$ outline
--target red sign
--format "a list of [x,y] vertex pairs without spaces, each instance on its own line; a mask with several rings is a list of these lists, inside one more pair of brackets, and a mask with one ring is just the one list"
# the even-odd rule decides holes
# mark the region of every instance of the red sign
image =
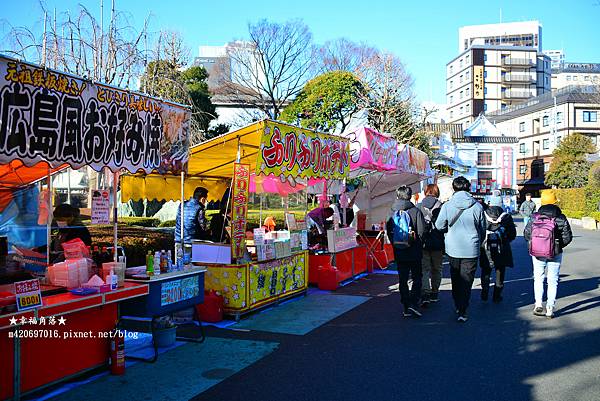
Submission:
[[17,306],[18,311],[21,311],[38,307],[42,305],[42,300],[40,287],[38,279],[33,279],[14,283],[16,300]]
[[232,223],[231,242],[232,258],[239,258],[243,257],[245,249],[245,236],[247,217],[250,178],[250,164],[245,164],[235,163],[232,187]]
[[504,188],[512,188],[512,178],[513,152],[512,148],[508,147],[502,147],[502,172],[503,170],[502,186]]

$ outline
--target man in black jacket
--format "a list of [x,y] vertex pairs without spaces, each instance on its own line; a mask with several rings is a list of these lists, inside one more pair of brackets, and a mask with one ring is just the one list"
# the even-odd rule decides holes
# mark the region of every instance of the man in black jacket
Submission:
[[441,284],[442,276],[443,255],[444,245],[444,234],[435,228],[435,222],[442,206],[442,202],[438,199],[440,195],[438,184],[428,184],[425,190],[425,197],[418,207],[424,215],[425,223],[424,246],[422,264],[423,275],[422,294],[422,301],[424,305],[430,302],[438,302],[439,298],[439,288]]
[[[420,317],[421,313],[418,308],[420,302],[422,281],[422,269],[423,245],[422,240],[425,229],[425,221],[422,213],[410,200],[412,195],[412,191],[410,187],[403,186],[397,189],[397,200],[392,207],[392,217],[389,218],[386,225],[387,233],[391,243],[394,244],[394,255],[399,277],[399,288],[401,295],[401,301],[404,307],[404,317]],[[407,246],[401,246],[394,243],[394,229],[396,225],[393,215],[399,211],[403,211],[407,213],[410,219],[411,240]],[[409,275],[412,276],[412,287],[409,291],[408,283]]]
[[[537,214],[534,214],[524,230],[524,236],[527,241],[531,241],[532,237],[533,225],[536,220],[536,215],[538,214],[555,219],[556,230],[555,235],[555,256],[550,259],[542,259],[532,256],[534,275],[534,288],[535,300],[534,315],[539,316],[553,317],[557,292],[560,267],[562,260],[562,253],[564,248],[572,242],[572,233],[569,221],[556,204],[557,200],[553,191],[544,191],[541,200],[542,205]],[[546,312],[544,313],[543,305],[544,279],[547,276],[547,295]]]
[[486,237],[482,244],[482,249],[480,254],[481,280],[482,289],[481,294],[481,298],[484,302],[488,300],[492,269],[496,272],[494,289],[493,294],[493,302],[497,303],[502,300],[501,294],[504,286],[504,282],[506,267],[514,267],[512,251],[510,243],[516,238],[516,227],[511,215],[503,210],[502,198],[497,195],[490,198],[490,207],[484,211],[487,224],[486,229]]

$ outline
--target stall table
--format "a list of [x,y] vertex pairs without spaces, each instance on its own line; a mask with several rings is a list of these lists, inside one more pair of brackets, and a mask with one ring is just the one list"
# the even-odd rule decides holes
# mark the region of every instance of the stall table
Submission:
[[[109,337],[104,335],[114,329],[118,318],[119,305],[124,301],[148,295],[148,285],[137,283],[126,283],[124,287],[110,292],[85,296],[78,296],[67,292],[43,297],[43,306],[29,311],[12,313],[0,316],[0,367],[0,400],[12,398],[17,399],[23,394],[51,385],[95,368],[107,365],[109,358]],[[10,319],[14,318],[20,321],[21,317],[39,320],[37,324],[11,325]],[[14,338],[14,334],[18,329],[29,335],[25,338]],[[73,337],[81,333],[89,333],[89,338]],[[41,317],[46,319],[46,325],[38,323]],[[66,324],[60,324],[60,317],[66,318]],[[49,323],[51,316],[56,320],[55,324]]]
[[238,320],[241,315],[251,312],[290,297],[305,293],[307,289],[308,275],[308,251],[303,251],[284,258],[261,262],[255,262],[239,265],[207,265],[206,288],[220,293],[224,299],[224,313],[234,316]]
[[309,257],[309,283],[317,285],[319,281],[319,268],[332,269],[334,266],[337,270],[337,281],[338,285],[355,278],[358,276],[367,272],[367,246],[359,245],[349,249],[336,252],[327,252],[319,254],[311,254]]

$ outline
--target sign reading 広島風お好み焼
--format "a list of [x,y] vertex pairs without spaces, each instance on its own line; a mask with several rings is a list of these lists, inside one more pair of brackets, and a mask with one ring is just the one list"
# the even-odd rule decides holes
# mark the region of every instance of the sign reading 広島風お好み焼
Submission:
[[146,173],[180,171],[188,160],[190,111],[185,107],[162,101],[140,94],[92,82],[85,79],[5,57],[0,56],[0,135],[0,165],[19,159],[28,167],[44,160],[53,167],[58,167],[66,163],[76,169],[87,165],[97,170],[107,166],[113,171],[125,168],[131,172],[142,171]]

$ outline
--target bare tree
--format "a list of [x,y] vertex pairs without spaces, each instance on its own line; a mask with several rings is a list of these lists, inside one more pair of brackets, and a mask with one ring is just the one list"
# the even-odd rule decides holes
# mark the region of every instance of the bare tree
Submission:
[[367,75],[365,69],[372,64],[372,61],[379,53],[377,49],[366,44],[353,42],[345,38],[341,38],[327,42],[317,50],[316,67],[318,72],[321,73],[339,70],[351,72],[360,77]]
[[[90,79],[112,85],[129,87],[141,73],[145,63],[146,57],[143,46],[148,34],[149,15],[144,21],[141,30],[135,29],[130,21],[130,15],[121,11],[116,11],[114,0],[111,3],[110,18],[105,29],[102,15],[99,21],[89,9],[80,4],[77,12],[74,16],[69,11],[58,13],[50,13],[41,2],[42,20],[45,32],[38,32],[26,27],[14,27],[7,20],[3,21],[5,37],[2,43],[6,46],[0,52]],[[101,1],[101,15],[103,12],[103,1]]]
[[236,101],[256,107],[273,119],[278,118],[284,106],[301,90],[303,86],[311,77],[311,70],[313,50],[312,35],[306,25],[299,21],[295,20],[279,24],[262,20],[255,24],[249,24],[250,42],[233,42],[228,45],[227,53],[231,61],[231,80],[224,84],[231,97],[237,97]]

